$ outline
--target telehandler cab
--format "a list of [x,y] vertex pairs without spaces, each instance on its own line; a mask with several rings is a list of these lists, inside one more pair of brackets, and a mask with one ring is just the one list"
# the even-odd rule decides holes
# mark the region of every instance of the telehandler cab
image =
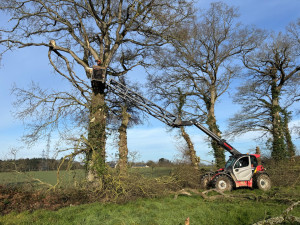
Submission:
[[231,155],[224,168],[220,169],[215,172],[210,172],[203,175],[200,180],[202,188],[215,188],[220,191],[229,191],[233,188],[245,187],[258,188],[265,191],[271,189],[271,181],[263,166],[258,164],[257,158],[261,156],[257,154],[243,154],[234,148],[224,140],[206,128],[199,122],[193,119],[187,121],[183,121],[171,113],[157,105],[156,104],[140,95],[121,83],[111,78],[108,82],[105,82],[105,76],[103,72],[99,78],[94,77],[92,80],[92,85],[106,85],[107,90],[132,103],[137,107],[168,125],[173,127],[188,126],[194,125],[215,141],[222,147],[231,154]]

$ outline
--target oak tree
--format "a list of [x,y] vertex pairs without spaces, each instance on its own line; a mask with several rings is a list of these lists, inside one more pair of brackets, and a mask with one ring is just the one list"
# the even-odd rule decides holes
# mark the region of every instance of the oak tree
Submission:
[[[76,128],[79,135],[71,138],[76,140],[74,155],[82,151],[86,154],[89,180],[94,181],[105,172],[106,121],[108,110],[106,103],[105,84],[90,82],[92,67],[96,60],[100,60],[99,64],[105,71],[104,76],[122,76],[136,66],[143,64],[144,60],[151,52],[151,48],[163,45],[166,41],[161,38],[163,33],[175,26],[188,16],[190,3],[180,0],[176,1],[160,0],[29,0],[13,1],[9,0],[2,0],[0,4],[0,12],[9,15],[9,26],[0,28],[2,38],[0,42],[2,46],[1,56],[8,50],[19,48],[28,48],[36,46],[48,49],[49,62],[57,74],[69,82],[71,89],[59,90],[52,92],[43,90],[36,85],[32,85],[31,89],[24,89],[16,88],[16,94],[19,98],[20,105],[24,103],[18,115],[24,118],[33,116],[37,118],[27,136],[30,140],[35,141],[48,130],[60,127],[63,121],[66,126],[65,131],[71,131],[75,124],[83,129]],[[87,148],[82,148],[80,142]]]
[[[215,106],[218,100],[227,90],[233,78],[238,74],[239,68],[234,59],[245,50],[249,51],[255,47],[260,38],[260,31],[241,25],[237,20],[238,16],[236,8],[227,5],[221,2],[211,4],[210,8],[197,14],[192,21],[176,28],[168,37],[169,45],[164,48],[157,51],[156,61],[163,73],[152,76],[151,80],[153,85],[159,85],[166,90],[171,87],[179,86],[187,98],[185,110],[197,115],[205,121],[211,131],[221,137],[221,132],[219,128],[215,114]],[[219,167],[225,166],[225,157],[224,150],[212,139],[211,144],[216,162]]]
[[242,110],[233,117],[230,123],[232,132],[236,134],[243,133],[250,131],[262,131],[262,134],[271,137],[271,154],[274,159],[279,160],[295,156],[295,147],[291,139],[290,130],[288,126],[291,114],[290,107],[294,104],[298,97],[300,92],[299,87],[300,78],[299,73],[300,69],[300,65],[297,42],[294,42],[288,34],[279,33],[270,35],[255,51],[249,52],[245,52],[243,59],[244,64],[247,68],[247,72],[245,77],[246,81],[240,88],[235,98],[236,102],[242,105]]

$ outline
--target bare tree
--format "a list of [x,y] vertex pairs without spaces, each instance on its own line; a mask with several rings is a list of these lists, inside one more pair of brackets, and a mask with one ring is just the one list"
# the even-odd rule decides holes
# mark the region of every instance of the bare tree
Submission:
[[[108,99],[108,105],[112,113],[109,114],[109,120],[115,121],[110,124],[112,132],[118,132],[118,152],[119,150],[118,158],[117,169],[120,175],[126,175],[128,166],[128,157],[127,134],[127,130],[134,125],[138,124],[142,124],[144,119],[145,119],[145,115],[142,111],[135,107],[135,105],[129,101],[128,101],[113,94],[111,94]],[[119,82],[120,82],[136,92],[140,92],[137,83],[129,83],[124,77],[120,77]]]
[[[180,130],[181,135],[185,141],[186,145],[186,148],[183,153],[188,157],[191,163],[192,167],[196,170],[198,170],[199,169],[200,157],[197,156],[194,145],[190,136],[186,131],[186,129],[182,126],[181,125]],[[177,92],[174,93],[179,95],[178,96],[175,100],[177,99],[178,102],[174,104],[176,108],[175,110],[179,118],[179,119],[183,119],[186,114],[183,110],[183,108],[186,103],[186,99],[187,97],[185,93],[184,95],[180,88],[177,88]]]
[[127,112],[127,108],[126,105],[122,105],[121,108],[122,121],[120,126],[118,130],[119,132],[119,154],[118,169],[120,174],[122,175],[126,174],[128,161],[128,155],[127,136],[127,131],[128,125],[131,115]]
[[[84,132],[78,132],[84,135],[73,139],[85,143],[88,149],[76,148],[75,153],[85,151],[87,158],[89,174],[89,180],[94,181],[105,172],[105,152],[107,107],[105,101],[105,85],[95,82],[91,84],[89,80],[92,71],[91,66],[95,60],[100,60],[100,65],[105,71],[104,75],[121,76],[136,66],[142,64],[144,59],[154,46],[161,46],[166,42],[161,38],[162,34],[182,21],[189,15],[189,5],[186,1],[148,0],[59,0],[26,0],[17,1],[3,0],[0,4],[0,11],[9,13],[11,25],[9,29],[1,29],[2,38],[0,42],[5,48],[1,54],[10,49],[38,46],[49,49],[48,54],[49,61],[56,73],[66,79],[72,87],[72,91],[66,90],[62,91],[46,92],[34,84],[30,90],[16,88],[16,94],[25,105],[25,109],[20,111],[19,115],[24,118],[30,116],[39,116],[37,121],[33,121],[33,126],[27,137],[36,140],[49,129],[49,125],[54,124],[59,127],[63,121],[73,124],[84,121],[80,126]],[[72,130],[70,127],[66,126],[68,130]]]
[[[299,19],[294,23],[292,23],[288,26],[287,31],[291,39],[292,40],[296,43],[298,43],[297,51],[299,55],[300,53],[300,19]],[[292,128],[294,129],[298,135],[299,137],[300,135],[300,126],[299,124],[294,126],[296,127]],[[297,102],[299,105],[300,99],[300,95],[299,93],[297,97],[296,95],[295,102]],[[298,115],[300,115],[300,110],[296,111],[297,116]]]
[[[240,24],[236,22],[238,16],[236,8],[230,7],[224,3],[219,2],[212,3],[210,8],[204,12],[197,18],[181,27],[177,27],[168,37],[171,45],[157,53],[156,61],[164,72],[162,75],[151,76],[152,85],[161,85],[166,90],[171,87],[176,86],[180,86],[187,98],[186,111],[192,112],[203,118],[211,131],[221,137],[221,132],[217,124],[215,113],[215,105],[220,96],[227,91],[232,79],[238,74],[239,68],[234,60],[239,54],[246,50],[249,51],[255,47],[260,38],[260,32],[256,29],[244,27]],[[216,142],[211,141],[217,166],[224,166],[225,162],[225,156],[224,151]]]
[[[165,107],[171,107],[174,114],[178,116],[179,119],[187,119],[188,116],[194,118],[198,117],[197,115],[184,111],[184,108],[187,107],[187,97],[188,93],[181,89],[180,83],[173,80],[169,80],[170,76],[163,77],[150,75],[148,78],[148,88],[152,98],[156,99],[158,101],[162,101]],[[194,168],[198,171],[199,167],[200,157],[197,156],[193,142],[189,134],[187,133],[185,128],[182,125],[179,130],[179,136],[183,138],[185,143],[183,147],[183,153],[188,159]],[[180,137],[179,141],[183,140]]]
[[272,151],[272,157],[278,160],[286,158],[288,156],[293,157],[295,153],[295,148],[292,142],[288,125],[290,118],[289,107],[296,102],[300,90],[299,87],[300,78],[299,74],[300,66],[299,55],[297,51],[297,44],[293,41],[289,35],[280,33],[271,35],[258,49],[250,53],[246,52],[243,58],[244,64],[248,70],[246,82],[242,87],[240,87],[235,99],[236,102],[242,105],[242,111],[236,114],[231,120],[231,130],[236,134],[259,130],[264,132],[263,134],[271,135]]
[[131,168],[133,165],[134,167],[134,164],[141,156],[139,152],[137,151],[129,151],[129,159]]

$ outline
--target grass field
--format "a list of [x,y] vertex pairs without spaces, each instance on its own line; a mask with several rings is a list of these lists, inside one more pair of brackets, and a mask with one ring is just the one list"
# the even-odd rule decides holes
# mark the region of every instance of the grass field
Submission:
[[[257,202],[248,200],[240,201],[221,200],[215,201],[206,201],[198,196],[189,197],[181,196],[176,199],[170,197],[155,199],[143,199],[123,204],[106,204],[96,203],[77,206],[72,206],[55,211],[38,210],[31,213],[25,212],[18,214],[13,213],[0,217],[0,224],[71,224],[124,225],[175,225],[184,224],[185,218],[190,217],[190,224],[200,224],[215,225],[222,224],[235,225],[252,224],[261,220],[280,215],[289,205],[272,202]],[[300,217],[300,209],[296,208],[291,214]]]
[[[41,187],[46,185],[47,187],[47,184],[54,185],[57,183],[57,171],[32,171],[28,172],[21,173],[17,172],[1,172],[0,175],[0,184],[6,185],[19,186],[30,186]],[[62,186],[66,187],[70,185],[72,185],[76,182],[79,182],[85,178],[85,175],[84,170],[72,170],[70,171],[60,171],[59,176],[60,181]]]
[[[106,203],[99,203],[85,204],[77,206],[69,206],[56,211],[42,210],[36,210],[32,212],[26,211],[19,213],[12,212],[6,215],[0,216],[0,224],[97,224],[104,225],[108,224],[119,225],[183,225],[186,218],[190,217],[190,225],[198,224],[213,225],[223,224],[234,225],[252,224],[258,221],[272,217],[282,215],[283,211],[291,205],[291,202],[300,201],[300,185],[291,187],[274,187],[267,193],[257,190],[243,189],[235,190],[230,194],[235,196],[242,195],[255,195],[257,200],[252,200],[237,198],[229,198],[213,200],[203,199],[200,195],[184,196],[180,196],[176,199],[171,194],[166,197],[147,199],[146,198],[128,202],[124,204]],[[31,187],[37,188],[44,185],[41,183],[47,183],[54,185],[57,181],[56,171],[35,171],[37,172],[16,173],[12,172],[8,173],[0,173],[0,185]],[[68,171],[60,171],[61,185],[65,187],[71,186],[83,180],[85,175],[83,170]],[[142,174],[147,177],[154,178],[170,175],[172,168],[132,168],[130,172]],[[300,217],[300,204],[289,215]]]
[[[57,171],[31,171],[29,172],[20,173],[16,172],[0,172],[0,184],[9,185],[26,185],[41,186],[43,182],[46,184],[55,185],[57,182]],[[77,182],[80,183],[85,178],[85,174],[84,170],[72,170],[68,171],[60,171],[59,176],[60,181],[60,185],[64,187],[70,186]],[[171,175],[172,168],[167,167],[163,167],[151,168],[131,168],[130,171],[132,172],[141,174],[146,177],[152,177],[152,178]]]
[[172,167],[153,167],[155,168],[147,167],[142,167],[140,168],[132,168],[131,167],[130,172],[138,173],[141,174],[146,177],[151,177],[156,178],[154,177],[168,176],[170,175],[172,171]]

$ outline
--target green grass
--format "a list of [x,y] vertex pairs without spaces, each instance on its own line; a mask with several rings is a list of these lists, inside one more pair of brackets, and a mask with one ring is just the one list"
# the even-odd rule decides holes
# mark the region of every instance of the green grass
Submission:
[[[57,181],[57,171],[32,171],[30,172],[19,173],[15,172],[1,172],[0,175],[0,184],[6,185],[19,186],[29,185],[32,186],[38,186],[42,185],[42,182],[52,185],[55,185]],[[76,182],[79,182],[83,180],[85,176],[84,171],[85,170],[72,170],[70,171],[60,171],[60,175],[59,176],[61,185],[65,187],[72,185]]]
[[[176,199],[171,196],[162,198],[150,199],[142,199],[124,204],[105,203],[97,203],[66,207],[57,211],[37,210],[33,212],[12,213],[0,217],[0,224],[69,224],[132,225],[175,225],[184,224],[185,218],[190,217],[190,225],[201,224],[222,224],[227,225],[242,224],[252,224],[258,221],[272,217],[281,215],[284,210],[291,204],[286,201],[275,201],[271,199],[265,200],[270,197],[289,199],[296,201],[300,201],[300,186],[295,187],[273,187],[271,191],[265,193],[259,190],[239,189],[232,192],[233,195],[248,194],[259,196],[264,196],[263,200],[258,199],[258,201],[248,200],[241,200],[237,198],[210,201],[206,200],[199,196],[185,197],[187,196],[180,196]],[[0,173],[0,184],[13,185],[39,184],[31,178],[37,178],[44,182],[54,185],[56,182],[56,171],[39,171],[18,174],[20,173]],[[84,170],[76,170],[74,171],[61,171],[61,175],[62,185],[66,186],[71,185],[84,179]],[[147,177],[156,177],[170,175],[171,168],[133,168],[129,171],[136,173],[140,173]],[[300,205],[289,214],[300,217]]]
[[[201,197],[195,196],[191,197],[179,196],[176,200],[171,197],[156,199],[143,199],[123,204],[106,204],[96,203],[77,206],[72,206],[55,211],[38,210],[32,213],[28,212],[24,212],[19,214],[13,213],[0,217],[0,224],[80,224],[123,225],[139,224],[146,225],[175,225],[184,224],[185,218],[190,217],[190,224],[201,224],[214,225],[218,224],[231,225],[252,224],[257,221],[280,215],[289,205],[271,202],[267,203],[250,201],[247,200],[243,201],[232,200],[204,201]],[[298,206],[291,214],[295,216],[300,216],[300,210]]]
[[130,168],[129,172],[137,173],[141,174],[146,177],[150,177],[155,178],[165,176],[169,176],[171,173],[173,169],[172,167],[153,167],[155,168],[147,167],[143,167],[139,168]]
[[[0,172],[0,184],[9,185],[17,185],[19,186],[24,185],[33,185],[37,186],[42,183],[35,179],[38,179],[43,182],[48,183],[52,185],[55,185],[57,181],[57,171],[33,171],[29,172],[20,173],[14,172]],[[79,183],[84,180],[85,176],[84,170],[72,170],[70,171],[60,171],[60,176],[61,186],[66,187],[72,185],[76,182]],[[128,171],[141,174],[146,177],[151,177],[153,178],[170,175],[172,168],[168,167],[159,167],[153,168],[147,167],[149,168],[132,168]]]

